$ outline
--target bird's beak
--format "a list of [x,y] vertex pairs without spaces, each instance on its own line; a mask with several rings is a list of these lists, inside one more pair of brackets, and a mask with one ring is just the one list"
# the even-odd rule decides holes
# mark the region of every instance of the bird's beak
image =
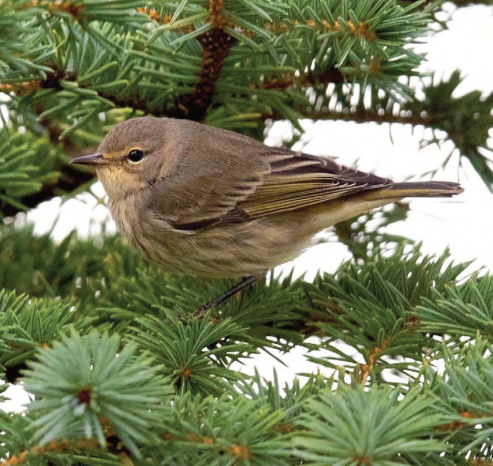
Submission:
[[102,153],[98,152],[90,155],[80,156],[75,158],[70,161],[71,164],[91,165],[98,166],[105,166],[109,165],[109,160],[104,158]]

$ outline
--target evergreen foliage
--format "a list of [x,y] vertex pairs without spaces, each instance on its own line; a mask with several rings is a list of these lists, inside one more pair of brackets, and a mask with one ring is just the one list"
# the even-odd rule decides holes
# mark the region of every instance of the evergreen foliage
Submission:
[[[67,163],[72,156],[92,152],[108,129],[124,119],[145,114],[191,119],[260,138],[273,121],[287,119],[298,129],[300,118],[403,124],[431,128],[432,137],[422,144],[453,142],[453,152],[468,160],[490,190],[493,185],[488,142],[492,126],[493,95],[483,96],[478,90],[459,97],[455,91],[462,81],[461,71],[441,80],[418,75],[416,68],[425,58],[413,49],[434,23],[443,1],[353,0],[0,0],[0,116],[0,216],[0,338],[1,402],[7,389],[22,386],[32,398],[24,413],[0,412],[0,457],[4,465],[243,465],[247,466],[322,465],[388,466],[400,465],[493,465],[493,276],[485,273],[468,274],[468,263],[454,263],[447,251],[437,257],[425,256],[412,241],[385,233],[382,228],[405,218],[408,208],[402,203],[340,224],[333,231],[353,255],[333,274],[319,274],[313,282],[271,275],[203,317],[194,316],[192,311],[234,284],[229,280],[205,280],[171,275],[147,263],[116,236],[81,239],[72,233],[59,243],[23,224],[21,213],[59,195],[70,196],[88,190],[94,175]],[[301,346],[307,359],[333,374],[329,377],[299,366],[300,377],[285,386],[241,370],[256,355],[284,354]],[[454,1],[457,7],[490,1]]]

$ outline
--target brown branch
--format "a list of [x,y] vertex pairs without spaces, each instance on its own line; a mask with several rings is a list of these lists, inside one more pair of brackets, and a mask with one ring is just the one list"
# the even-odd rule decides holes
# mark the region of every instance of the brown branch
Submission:
[[[379,124],[386,123],[410,124],[414,126],[422,125],[428,127],[434,127],[434,120],[429,116],[423,116],[414,114],[406,115],[402,114],[398,115],[386,113],[380,114],[377,110],[371,109],[358,109],[353,111],[341,112],[327,109],[323,109],[319,111],[310,111],[310,109],[296,108],[296,111],[300,114],[300,118],[307,118],[315,120],[328,120],[349,121],[359,123],[375,122]],[[278,112],[273,114],[264,114],[263,119],[284,119],[283,115]]]
[[[227,454],[233,458],[247,460],[251,458],[252,453],[250,447],[247,445],[242,445],[234,444],[230,447],[216,443],[213,438],[205,436],[199,436],[192,432],[187,432],[184,437],[189,443],[196,443],[216,446],[222,454]],[[166,441],[175,442],[182,442],[185,440],[179,437],[175,434],[172,434],[168,432],[161,433],[161,438]],[[275,433],[280,431],[274,429]]]
[[327,70],[320,74],[316,75],[311,72],[302,77],[298,77],[293,73],[284,72],[281,78],[276,77],[265,80],[262,85],[252,85],[252,89],[260,88],[264,90],[284,90],[288,88],[296,86],[297,87],[303,88],[320,85],[327,85],[331,83],[339,83],[344,82],[344,75],[340,70],[334,67]]
[[[471,422],[454,420],[447,424],[436,427],[437,430],[452,432],[465,427],[471,426],[475,425]],[[467,419],[472,419],[476,420],[481,418],[485,418],[490,417],[485,414],[481,415],[477,415],[472,412],[464,411],[460,413],[460,417]]]
[[[147,7],[142,7],[137,9],[139,13],[147,14],[151,20],[157,23],[164,24],[168,24],[172,21],[172,16],[168,14],[161,16],[155,9]],[[193,24],[189,25],[178,29],[182,31],[182,32],[187,33],[194,32],[195,28]]]
[[370,354],[367,361],[367,364],[363,364],[361,368],[362,370],[360,377],[360,382],[363,386],[365,384],[371,372],[375,367],[380,359],[382,350],[386,349],[388,345],[388,341],[384,340],[381,347],[376,346]]
[[[77,82],[77,76],[75,72],[71,70],[61,70],[55,67],[51,64],[45,64],[53,69],[52,73],[47,73],[46,79],[39,78],[29,81],[13,84],[0,84],[0,92],[8,94],[12,93],[20,95],[24,95],[37,90],[46,89],[62,90],[61,81]],[[163,116],[178,118],[185,118],[189,112],[183,106],[177,103],[174,108],[150,109],[147,101],[141,99],[136,95],[131,95],[120,98],[108,92],[99,91],[98,95],[113,103],[117,107],[128,107],[152,115],[160,117]],[[78,84],[81,89],[91,89],[90,84]]]
[[[98,95],[113,103],[118,107],[127,107],[151,115],[162,117],[184,118],[201,121],[212,100],[216,84],[222,70],[224,61],[230,49],[237,41],[222,30],[214,29],[199,38],[204,48],[199,76],[200,80],[196,85],[193,93],[185,96],[174,108],[150,109],[147,102],[134,95],[119,98],[110,93],[99,91]],[[302,77],[296,77],[294,73],[284,73],[281,79],[276,77],[266,80],[261,84],[253,84],[251,88],[269,90],[284,90],[290,87],[307,87],[319,85],[327,85],[331,83],[340,83],[344,81],[344,75],[340,70],[334,67],[329,69],[318,75],[311,72]],[[60,70],[52,66],[53,72],[48,74],[45,80],[38,79],[15,84],[0,84],[0,92],[11,93],[23,95],[43,89],[61,90],[60,81],[66,81],[77,82],[77,74],[71,70]],[[90,85],[82,84],[78,87],[90,89]]]
[[[196,121],[203,121],[212,102],[217,82],[222,72],[224,61],[230,50],[238,41],[224,31],[224,26],[235,27],[230,22],[226,23],[223,16],[224,6],[224,0],[209,0],[209,20],[213,28],[198,38],[202,46],[202,57],[199,74],[199,80],[194,86],[194,90],[192,94],[184,96],[176,106],[178,114],[170,115],[169,109],[165,110],[166,116],[183,117]],[[171,22],[171,15],[166,15],[162,18],[155,9],[138,8],[139,12],[148,14],[153,21],[166,24]],[[138,101],[133,100],[127,103],[133,108],[146,111],[145,105]],[[194,26],[190,25],[180,29],[187,34],[194,30]],[[157,116],[162,116],[160,111],[153,110],[151,113]],[[114,102],[111,96],[105,97]]]
[[184,96],[183,101],[184,106],[188,109],[187,118],[197,121],[203,121],[212,102],[218,80],[219,80],[223,67],[224,61],[228,55],[230,50],[237,42],[237,40],[224,31],[225,23],[223,15],[224,5],[224,0],[209,0],[209,19],[213,29],[198,38],[203,48],[202,54],[202,58],[199,75],[199,82],[194,85],[194,92],[190,95]]
[[[164,116],[178,118],[184,118],[188,112],[182,106],[177,104],[174,108],[153,109],[149,108],[147,101],[141,99],[136,95],[130,95],[125,97],[119,98],[113,94],[99,91],[98,95],[110,101],[118,107],[128,107],[137,110],[143,111],[144,113],[156,116]],[[60,81],[62,80],[76,82],[77,80],[77,76],[75,72],[71,70],[60,70],[52,66],[54,71],[50,74],[48,74],[47,79],[41,82],[41,88],[46,89],[50,89],[61,90]],[[90,84],[85,85],[79,85],[79,87],[90,89]]]
[[98,448],[98,442],[92,439],[83,439],[71,442],[67,440],[62,439],[60,440],[55,440],[44,446],[40,447],[33,447],[20,453],[17,455],[13,455],[1,463],[4,466],[17,466],[26,462],[33,456],[38,456],[45,453],[54,452],[59,452],[69,450],[92,449]]
[[203,48],[201,65],[199,74],[200,80],[195,84],[193,93],[183,97],[183,105],[188,109],[187,118],[197,121],[203,121],[212,102],[217,82],[220,77],[225,59],[228,55],[231,48],[237,43],[236,39],[229,35],[223,29],[215,28],[198,38]]
[[[348,18],[343,26],[339,21],[335,21],[333,24],[326,20],[316,21],[308,19],[301,23],[296,19],[292,22],[292,26],[297,26],[302,25],[309,28],[320,31],[324,33],[331,32],[347,32],[352,35],[358,37],[364,37],[368,41],[373,41],[377,39],[377,35],[374,30],[370,29],[369,25],[362,21],[356,24]],[[265,22],[263,26],[265,29],[274,34],[284,33],[293,27],[283,22],[277,24],[273,22]],[[245,31],[249,36],[254,34],[249,31]]]

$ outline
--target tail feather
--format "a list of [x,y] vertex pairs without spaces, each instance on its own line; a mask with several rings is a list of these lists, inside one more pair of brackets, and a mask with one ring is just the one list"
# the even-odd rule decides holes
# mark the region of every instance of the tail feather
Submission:
[[461,193],[465,190],[457,183],[451,182],[429,181],[425,181],[423,182],[409,182],[395,183],[387,188],[373,191],[368,193],[368,198],[373,200],[382,199],[400,199],[408,197],[450,197]]

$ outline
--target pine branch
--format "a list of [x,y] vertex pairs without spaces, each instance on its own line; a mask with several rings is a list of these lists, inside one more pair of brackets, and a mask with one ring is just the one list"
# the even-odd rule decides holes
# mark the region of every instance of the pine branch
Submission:
[[[129,337],[143,349],[148,350],[152,354],[161,355],[163,367],[162,373],[171,381],[179,392],[201,393],[205,396],[213,394],[220,396],[224,392],[223,380],[241,380],[241,374],[227,368],[231,362],[246,358],[253,349],[249,344],[232,342],[236,339],[240,339],[244,331],[233,319],[227,319],[221,322],[212,322],[209,315],[202,319],[187,320],[187,323],[169,320],[165,323],[158,319],[149,316],[135,319],[135,333]],[[183,345],[188,346],[186,351],[178,350]]]
[[[398,392],[376,387],[366,394],[362,389],[341,389],[338,393],[322,392],[317,399],[309,400],[307,413],[303,415],[300,422],[307,432],[295,438],[295,443],[298,448],[295,452],[301,459],[318,464],[335,464],[340,463],[364,465],[379,464],[399,464],[391,460],[398,457],[401,461],[413,460],[420,464],[438,456],[446,447],[440,440],[428,438],[423,432],[438,425],[444,418],[431,407],[428,399],[415,390],[408,391],[401,402],[397,402]],[[403,436],[408,440],[412,438],[408,449],[402,453]],[[351,428],[341,427],[346,425],[349,419],[355,420]],[[402,429],[392,427],[401,425]],[[412,403],[414,409],[409,409]]]
[[[61,342],[55,342],[52,349],[41,349],[38,353],[38,361],[29,363],[30,369],[23,380],[26,389],[38,397],[30,405],[30,411],[43,413],[31,426],[36,428],[33,439],[42,446],[64,437],[70,441],[95,438],[102,449],[106,447],[106,431],[114,432],[137,458],[141,456],[138,447],[151,441],[156,435],[153,430],[158,426],[162,415],[166,414],[167,407],[163,402],[171,392],[164,379],[157,375],[160,367],[152,364],[152,359],[146,353],[134,357],[136,346],[131,343],[120,349],[120,339],[116,336],[109,337],[92,332],[82,338],[74,331],[69,338],[64,336]],[[125,414],[121,407],[123,402],[132,403],[132,412]],[[50,412],[54,407],[57,414],[55,420]],[[127,424],[131,418],[132,424]]]
[[[233,43],[239,43],[231,57],[238,61],[238,52],[241,60],[251,62],[251,54],[247,48],[255,47],[258,57],[269,64],[269,72],[266,67],[255,67],[259,71],[252,74],[259,77],[261,82],[266,81],[270,86],[268,74],[278,74],[283,71],[279,66],[281,60],[292,66],[291,77],[297,69],[302,75],[306,74],[307,58],[315,53],[317,45],[312,39],[327,36],[323,48],[330,52],[324,60],[328,63],[320,63],[310,74],[321,77],[320,82],[324,82],[332,69],[340,68],[344,65],[359,66],[360,58],[356,55],[382,55],[382,46],[392,53],[398,50],[409,39],[401,40],[407,35],[416,36],[416,31],[406,30],[399,31],[403,38],[398,38],[394,30],[398,24],[402,27],[407,24],[423,24],[425,17],[394,7],[388,11],[389,19],[388,23],[380,18],[374,16],[369,1],[363,8],[359,7],[355,9],[361,16],[360,20],[355,17],[334,19],[340,11],[316,11],[312,9],[299,10],[289,4],[282,6],[274,5],[268,14],[261,9],[255,9],[256,13],[260,12],[263,29],[254,24],[259,21],[247,8],[248,14],[240,9],[245,15],[245,19],[236,12],[226,10],[222,12],[224,19],[217,20],[206,11],[198,15],[203,19],[209,19],[209,23],[202,34],[200,27],[187,34],[183,34],[173,41],[173,35],[165,40],[163,35],[157,35],[142,43],[141,38],[137,36],[131,36],[129,41],[122,41],[103,30],[104,38],[100,35],[98,39],[113,43],[116,48],[129,50],[142,58],[149,60],[158,60],[152,53],[152,41],[160,40],[160,44],[168,46],[167,54],[170,58],[167,64],[169,70],[170,61],[182,56],[173,50],[174,58],[169,55],[169,46],[175,43],[185,44],[191,51],[195,49],[192,40],[208,37],[208,31],[223,31],[228,37],[235,37],[235,42],[222,34],[224,44],[211,50],[203,48],[202,68],[197,70],[197,79],[193,84],[192,97],[186,92],[176,100],[163,105],[163,99],[159,99],[160,105],[138,97],[138,93],[125,90],[125,83],[134,83],[132,76],[120,76],[118,92],[109,92],[98,88],[97,83],[91,83],[92,80],[78,83],[81,88],[96,89],[99,94],[99,103],[110,102],[114,105],[130,105],[135,109],[159,115],[178,116],[195,112],[194,108],[188,109],[184,108],[183,98],[192,106],[194,101],[200,107],[198,111],[201,120],[208,102],[211,103],[214,89],[221,73],[222,63]],[[39,91],[45,86],[59,91],[63,90],[78,94],[73,86],[59,88],[56,83],[50,83],[50,78],[44,79],[44,86],[36,86],[36,81],[19,79],[18,73],[13,80],[3,80],[8,89],[14,89],[16,85],[27,90]],[[89,12],[95,6],[91,4],[80,8],[83,13],[70,11],[71,18],[82,25],[80,40],[90,32],[92,38],[97,29],[87,27],[79,16],[83,16],[86,22],[97,12]],[[300,46],[299,33],[308,29],[311,31],[311,38],[306,57],[295,52],[295,48]],[[183,29],[183,21],[188,21],[188,17],[178,21],[175,14],[166,24],[168,14],[164,15],[167,31],[172,33]],[[53,68],[52,75],[59,78],[65,73],[63,65],[48,62],[47,65]],[[249,38],[248,26],[260,37],[254,42]],[[109,64],[105,61],[101,71],[92,71],[91,76],[101,78],[102,69]],[[253,84],[261,88],[257,83],[249,82],[243,90],[248,91]],[[222,11],[223,7],[212,2],[209,8],[217,8]],[[156,11],[150,10],[151,18],[161,17]],[[142,70],[153,71],[149,67],[150,63],[146,63]],[[300,19],[290,20],[290,15],[296,14]],[[50,13],[56,16],[59,12],[50,8]],[[172,76],[163,70],[161,77]],[[238,35],[234,20],[242,32]],[[69,72],[80,76],[79,70],[74,70]],[[349,44],[353,44],[354,54],[350,52]],[[388,60],[388,51],[381,57]],[[187,78],[184,74],[179,77],[187,82]],[[365,72],[361,72],[361,79],[365,80]],[[107,89],[109,83],[107,82],[101,85]],[[140,52],[140,46],[149,51]],[[66,42],[74,41],[69,35]],[[221,80],[229,79],[226,73]],[[68,3],[64,2],[64,8],[68,9]],[[308,76],[307,82],[315,81]],[[162,33],[161,29],[157,27],[156,32]],[[281,111],[286,111],[285,106],[281,106]],[[407,23],[402,21],[403,17],[407,18]],[[57,38],[53,36],[52,41],[57,42]],[[271,18],[266,24],[265,17]],[[187,27],[195,24],[192,20]],[[250,99],[247,92],[244,98]],[[190,11],[202,11],[194,8]],[[344,9],[340,12],[347,15]],[[346,60],[352,63],[341,63]],[[341,41],[339,45],[335,45],[337,41]],[[181,64],[177,62],[178,70]],[[276,34],[282,36],[277,39]],[[336,80],[340,82],[340,75]],[[91,94],[85,93],[87,98]],[[408,58],[412,55],[407,52]],[[127,63],[122,63],[123,68]]]
[[44,446],[35,446],[16,455],[13,455],[2,462],[2,466],[18,466],[28,462],[34,457],[37,457],[52,452],[74,452],[80,450],[92,450],[98,448],[98,443],[92,439],[84,439],[71,442],[66,440],[55,440]]
[[[36,433],[35,445],[48,450],[32,450],[41,458],[55,458],[62,464],[74,455],[73,447],[81,438],[95,439],[102,448],[82,451],[92,459],[105,458],[112,464],[117,460],[103,454],[138,455],[154,464],[185,458],[185,464],[196,464],[199,459],[213,465],[220,457],[243,464],[286,466],[323,457],[347,461],[391,462],[405,459],[416,464],[458,464],[473,450],[471,461],[491,460],[487,447],[491,416],[487,417],[493,397],[492,387],[491,328],[492,277],[484,277],[480,284],[457,285],[457,280],[468,264],[448,265],[446,254],[437,259],[422,257],[417,251],[403,256],[400,252],[388,257],[375,253],[365,264],[345,263],[337,274],[320,277],[312,284],[272,279],[268,285],[261,283],[207,319],[193,319],[186,311],[189,303],[206,300],[206,293],[215,293],[226,284],[220,281],[206,284],[190,279],[173,277],[144,266],[139,258],[120,245],[98,245],[83,241],[78,254],[63,244],[61,256],[78,265],[78,310],[72,312],[68,303],[44,301],[40,302],[0,294],[0,342],[8,343],[7,356],[32,367],[25,385],[38,398],[29,408],[31,431]],[[322,355],[309,358],[321,365],[345,370],[340,379],[315,376],[302,390],[297,383],[283,392],[277,384],[264,386],[260,380],[231,370],[228,362],[248,357],[257,348],[275,346],[272,336],[307,346]],[[178,389],[178,395],[165,396],[150,408],[142,390],[162,389],[165,378]],[[381,388],[388,370],[401,372],[409,378],[402,388]],[[316,326],[324,341],[307,343],[307,333],[287,330],[297,320],[306,327]],[[120,334],[133,342],[133,357],[112,337],[93,334],[94,327]],[[93,316],[90,325],[79,327],[84,336],[60,337],[69,333],[67,315],[80,325],[82,316]],[[27,430],[27,425],[13,431],[0,421],[0,429],[8,433],[6,440],[9,446]],[[340,339],[363,356],[364,364],[349,351],[338,351],[334,341]],[[433,360],[445,357],[446,375],[434,369]],[[476,336],[479,330],[484,336],[484,342],[465,341],[464,335]],[[445,345],[429,334],[449,335]],[[202,400],[190,393],[217,393]],[[353,439],[345,449],[341,449],[341,438]],[[353,388],[345,387],[344,374],[352,379]],[[39,362],[31,363],[43,341]],[[154,382],[148,382],[142,371],[154,374]],[[171,410],[155,417],[157,407]],[[132,452],[113,445],[122,441]],[[110,424],[102,421],[116,410]],[[150,353],[154,356],[145,363],[140,360]],[[26,441],[20,452],[33,448]],[[145,404],[129,403],[133,396]],[[374,435],[374,442],[358,444]],[[3,272],[10,261],[0,261]],[[457,319],[457,311],[464,312],[464,319]],[[81,262],[86,260],[91,264],[86,270]],[[428,361],[418,369],[417,360]],[[10,248],[0,243],[0,252]],[[152,434],[141,437],[152,426]],[[332,323],[316,321],[324,317]],[[96,427],[101,421],[102,434]]]
[[[200,80],[195,84],[193,93],[183,97],[183,105],[186,109],[186,117],[195,121],[203,121],[207,115],[207,111],[212,103],[217,83],[221,75],[224,62],[228,55],[230,49],[235,45],[237,41],[224,31],[223,27],[213,26],[212,30],[199,37],[199,40],[203,48],[201,65],[199,74]],[[215,12],[219,7],[214,7],[213,4],[223,2],[217,1],[211,1],[211,7]],[[218,20],[213,20],[212,24],[218,23],[221,24]]]
[[75,155],[94,152],[95,147],[89,147],[82,149],[69,138],[59,139],[62,130],[58,123],[47,117],[40,120],[45,131],[40,132],[38,128],[23,134],[18,131],[18,125],[1,129],[4,167],[3,178],[0,182],[0,217],[9,217],[36,207],[41,203],[57,196],[61,196],[72,193],[87,184],[93,179],[94,175],[88,171],[84,171],[67,164],[66,161]]
[[[360,123],[368,122],[422,126],[433,130],[432,138],[421,141],[422,145],[436,144],[440,146],[447,141],[452,141],[455,146],[443,164],[448,162],[453,151],[457,151],[461,157],[469,160],[488,188],[493,191],[492,148],[489,135],[493,125],[493,93],[485,96],[477,90],[455,98],[456,90],[462,81],[461,73],[457,70],[448,78],[438,82],[434,80],[428,84],[422,83],[421,87],[424,97],[407,100],[390,93],[383,93],[373,86],[353,90],[343,85],[336,85],[330,94],[322,87],[314,87],[314,94],[309,105],[293,101],[292,106],[300,115],[315,120],[350,121]],[[281,113],[275,113],[273,120],[282,118]],[[271,115],[265,114],[264,119],[270,119]]]
[[212,102],[216,88],[216,84],[220,77],[222,72],[224,62],[228,55],[230,50],[238,41],[225,31],[224,10],[224,0],[209,0],[209,19],[212,29],[206,32],[198,38],[202,46],[202,56],[199,74],[199,80],[194,86],[194,92],[188,95],[183,98],[183,104],[187,110],[187,118],[197,121],[202,121],[206,118],[207,110]]
[[493,360],[491,351],[493,348],[488,341],[482,338],[477,338],[474,344],[464,346],[459,352],[454,351],[444,345],[443,350],[445,365],[445,377],[438,382],[438,394],[440,401],[439,409],[450,422],[445,426],[446,430],[452,431],[450,455],[462,456],[464,451],[468,451],[471,463],[487,464],[493,460],[493,453],[491,439],[493,424],[491,413],[491,408],[493,397],[492,383],[493,379]]
[[54,197],[61,196],[72,193],[94,180],[94,174],[89,172],[84,172],[69,165],[61,166],[59,174],[59,178],[56,183],[43,185],[41,189],[35,193],[24,197],[19,200],[21,205],[8,204],[4,201],[0,201],[0,210],[1,216],[6,217],[14,216],[19,213],[36,207],[43,202],[53,199]]
[[[46,90],[63,91],[66,87],[66,83],[74,83],[77,89],[83,89],[92,90],[92,84],[79,84],[77,73],[69,69],[62,70],[52,65],[49,73],[46,73],[44,77],[40,77],[33,80],[21,82],[17,84],[0,84],[0,92],[21,97],[40,90]],[[97,95],[101,98],[111,103],[113,107],[130,108],[136,111],[141,111],[148,115],[174,117],[174,118],[183,117],[189,111],[178,106],[173,110],[167,109],[151,109],[149,102],[135,94],[131,94],[120,97],[113,93],[102,91],[98,91]]]

